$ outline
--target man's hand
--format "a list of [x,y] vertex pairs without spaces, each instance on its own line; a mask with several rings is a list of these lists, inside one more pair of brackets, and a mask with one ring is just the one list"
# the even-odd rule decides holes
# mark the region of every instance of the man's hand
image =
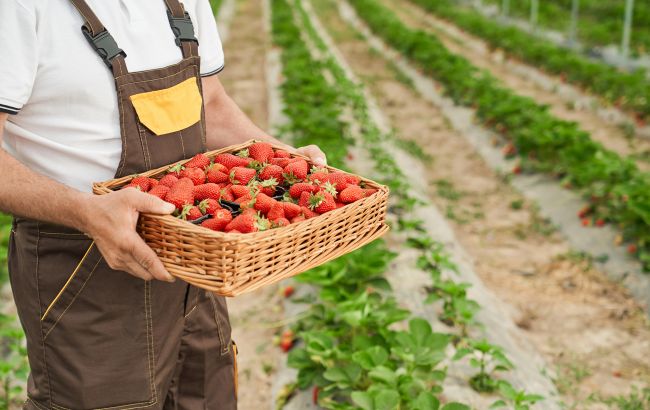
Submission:
[[140,237],[135,230],[138,218],[140,212],[160,214],[169,214],[173,212],[174,206],[158,198],[139,191],[134,188],[128,188],[109,194],[89,197],[85,214],[85,232],[92,237],[110,267],[115,270],[124,271],[144,280],[156,279],[171,282],[175,280],[166,269],[156,254]]
[[306,156],[317,166],[323,166],[327,165],[327,161],[326,156],[323,152],[318,146],[314,145],[307,145],[309,146],[301,147],[296,149],[296,153]]

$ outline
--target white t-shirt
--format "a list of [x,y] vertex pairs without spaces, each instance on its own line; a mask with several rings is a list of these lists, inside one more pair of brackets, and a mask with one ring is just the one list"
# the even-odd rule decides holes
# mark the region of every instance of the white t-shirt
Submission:
[[[82,191],[90,192],[92,183],[112,179],[120,162],[121,144],[117,96],[111,72],[89,44],[80,29],[84,21],[69,0],[0,0],[0,110],[10,113],[4,135],[3,148],[31,169]],[[127,54],[126,63],[129,71],[140,71],[168,66],[182,60],[182,52],[175,42],[163,0],[87,0],[88,4]],[[217,74],[224,66],[224,56],[214,17],[208,0],[182,0],[191,17],[199,43],[202,76]]]

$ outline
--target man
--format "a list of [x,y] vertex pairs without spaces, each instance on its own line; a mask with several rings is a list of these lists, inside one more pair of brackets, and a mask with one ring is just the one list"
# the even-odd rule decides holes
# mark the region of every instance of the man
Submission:
[[[0,171],[0,209],[16,216],[11,234],[9,264],[12,287],[21,322],[26,332],[31,372],[25,409],[236,409],[234,361],[227,311],[224,299],[175,280],[154,253],[134,231],[139,212],[170,214],[174,206],[131,188],[102,196],[91,195],[91,183],[138,173],[192,156],[202,151],[239,143],[251,138],[276,141],[254,125],[226,94],[216,75],[224,65],[222,49],[208,0],[98,0],[1,0],[0,5]],[[297,150],[318,163],[325,163],[325,155],[314,145]]]

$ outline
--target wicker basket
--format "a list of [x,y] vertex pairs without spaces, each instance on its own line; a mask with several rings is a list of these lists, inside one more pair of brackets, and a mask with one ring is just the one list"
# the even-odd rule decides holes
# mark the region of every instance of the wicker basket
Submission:
[[[146,242],[158,255],[169,272],[189,283],[224,296],[235,296],[301,273],[359,248],[386,233],[389,229],[385,222],[388,194],[387,187],[366,179],[360,178],[367,186],[378,190],[375,194],[346,206],[311,219],[284,227],[260,232],[243,234],[215,232],[168,215],[141,214],[137,229]],[[106,194],[129,183],[134,176],[130,176],[94,184],[93,189],[94,194]],[[256,141],[250,141],[243,144],[205,153],[211,158],[221,153],[240,151]],[[139,174],[148,177],[161,177],[171,165]],[[336,171],[334,167],[328,167],[330,171]]]

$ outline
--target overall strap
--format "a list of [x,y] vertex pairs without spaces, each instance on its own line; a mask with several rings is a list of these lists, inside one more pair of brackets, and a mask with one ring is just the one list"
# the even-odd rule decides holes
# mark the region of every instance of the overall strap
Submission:
[[86,2],[85,0],[70,0],[75,7],[84,19],[84,24],[82,27],[82,32],[90,44],[102,59],[109,69],[111,69],[116,77],[127,73],[125,61],[126,53],[120,49],[112,35],[106,29],[99,19]]
[[178,0],[164,0],[166,5],[170,25],[175,37],[176,44],[182,49],[183,57],[186,58],[197,56],[199,56],[198,49],[198,41],[195,35],[194,27],[189,14],[185,10],[183,4]]

